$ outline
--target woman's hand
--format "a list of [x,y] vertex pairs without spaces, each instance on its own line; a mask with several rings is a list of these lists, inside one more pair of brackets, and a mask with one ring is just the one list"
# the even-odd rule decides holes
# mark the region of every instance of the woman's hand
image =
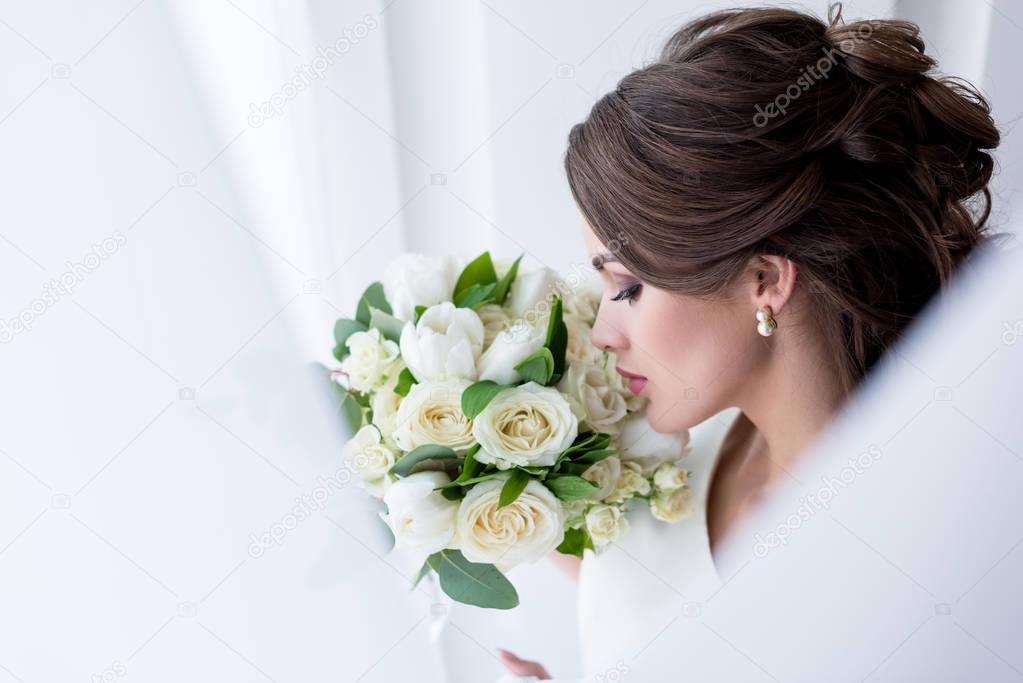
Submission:
[[498,648],[501,661],[510,672],[518,676],[534,676],[541,680],[547,680],[552,678],[547,671],[540,663],[532,661],[521,659],[514,654],[504,649]]

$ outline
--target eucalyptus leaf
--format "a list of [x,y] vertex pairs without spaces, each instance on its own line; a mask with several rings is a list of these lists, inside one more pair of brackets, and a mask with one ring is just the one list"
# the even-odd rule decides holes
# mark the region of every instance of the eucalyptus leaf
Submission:
[[360,298],[357,307],[356,316],[356,320],[366,326],[370,326],[370,307],[376,308],[387,314],[393,314],[393,311],[385,296],[383,285],[379,282],[374,282],[369,285]]
[[356,332],[365,331],[368,329],[367,325],[352,319],[341,318],[336,321],[334,329],[335,346],[333,352],[334,357],[339,361],[343,361],[348,356],[350,352],[346,344],[348,338]]
[[354,435],[362,426],[363,418],[362,408],[356,398],[350,393],[346,393],[339,408],[345,425],[350,434]]
[[494,565],[470,562],[458,550],[445,549],[438,552],[439,575],[441,588],[455,601],[486,608],[509,609],[519,605],[519,598],[513,585]]
[[400,341],[401,334],[404,327],[405,323],[392,315],[370,305],[370,327],[379,329],[382,336],[387,339],[396,343]]
[[392,466],[390,472],[400,477],[408,476],[414,466],[421,462],[432,459],[448,459],[457,457],[451,448],[435,444],[427,444],[418,447],[405,455]]

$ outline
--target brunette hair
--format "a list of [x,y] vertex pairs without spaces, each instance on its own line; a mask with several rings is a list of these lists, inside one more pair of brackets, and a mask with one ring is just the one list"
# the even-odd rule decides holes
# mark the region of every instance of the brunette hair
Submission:
[[899,20],[842,21],[840,4],[831,5],[827,21],[789,9],[735,9],[716,12],[690,22],[673,34],[654,62],[623,77],[615,90],[598,100],[585,120],[572,128],[564,162],[571,191],[585,219],[604,244],[615,243],[617,259],[642,281],[666,290],[692,295],[717,295],[743,273],[750,258],[758,254],[782,255],[798,265],[797,285],[808,289],[815,316],[833,350],[846,391],[853,389],[974,248],[993,237],[984,227],[992,206],[988,185],[999,135],[986,100],[969,82],[930,74],[936,60],[925,53],[917,25]]

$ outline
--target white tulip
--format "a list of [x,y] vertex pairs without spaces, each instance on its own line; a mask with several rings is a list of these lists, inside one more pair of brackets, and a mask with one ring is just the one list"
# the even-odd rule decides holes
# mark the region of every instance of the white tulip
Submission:
[[544,345],[546,335],[545,331],[533,327],[523,320],[516,320],[510,328],[498,334],[491,345],[481,356],[478,363],[479,380],[491,380],[499,384],[518,384],[524,378],[513,368]]
[[461,407],[461,395],[471,383],[459,378],[453,378],[439,382],[414,383],[407,396],[400,403],[395,420],[394,442],[404,451],[410,451],[422,445],[433,444],[449,447],[458,452],[465,453],[475,442],[472,421],[463,414]]
[[484,336],[483,324],[476,312],[468,308],[460,308],[448,301],[429,307],[422,315],[417,323],[406,322],[400,337],[400,350],[404,361],[418,382],[441,381],[450,378],[462,378],[474,382],[478,376],[477,363],[482,351]]
[[662,434],[654,431],[644,414],[633,414],[623,419],[618,437],[618,447],[620,459],[637,462],[641,466],[644,476],[650,476],[658,466],[665,462],[674,462],[688,455],[690,434],[687,429],[675,434]]
[[525,318],[531,325],[538,326],[538,320],[550,311],[549,303],[544,303],[561,291],[560,280],[557,273],[550,268],[542,267],[532,271],[526,272],[519,271],[510,289],[505,305],[513,317]]
[[381,279],[387,301],[391,306],[394,316],[403,321],[414,320],[415,306],[420,305],[428,307],[451,299],[458,275],[455,263],[448,257],[437,257],[411,253],[407,253],[397,257],[387,266]]
[[558,455],[571,445],[578,434],[578,421],[565,398],[555,389],[531,382],[500,392],[473,421],[473,434],[482,447],[474,456],[477,461],[492,464],[503,470],[518,466],[552,466]]
[[447,500],[440,491],[432,490],[451,481],[446,473],[435,471],[421,471],[399,479],[390,485],[383,499],[387,507],[387,513],[380,513],[382,519],[388,524],[395,538],[395,544],[390,556],[405,574],[417,571],[423,564],[428,556],[449,546],[454,536],[458,511],[458,502]]
[[532,563],[543,557],[560,545],[564,538],[565,515],[561,501],[545,486],[535,479],[530,479],[525,488],[513,502],[503,507],[498,507],[501,490],[510,475],[503,474],[473,486],[462,500],[458,510],[456,538],[459,549],[469,561],[493,564],[502,572],[524,563]]

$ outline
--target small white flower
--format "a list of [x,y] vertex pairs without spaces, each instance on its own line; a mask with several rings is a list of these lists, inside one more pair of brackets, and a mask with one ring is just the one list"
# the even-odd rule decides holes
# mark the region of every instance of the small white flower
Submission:
[[482,352],[484,333],[483,324],[476,312],[468,308],[456,307],[452,302],[445,302],[429,307],[422,315],[417,323],[406,322],[400,337],[400,350],[404,361],[418,382],[439,381],[454,377],[473,381],[477,380],[477,362]]
[[656,491],[649,501],[650,510],[655,518],[668,522],[676,522],[693,511],[692,490],[687,486],[670,490]]
[[688,480],[688,471],[672,463],[663,463],[656,470],[653,477],[655,488],[662,490],[671,490],[680,488],[686,484]]
[[376,390],[393,375],[399,373],[401,369],[398,344],[382,337],[380,330],[375,327],[365,331],[355,332],[348,337],[346,344],[351,353],[341,362],[341,370],[348,375],[350,388],[363,393],[369,393]]
[[629,526],[628,521],[618,506],[599,504],[592,507],[585,516],[586,526],[595,547],[600,548],[624,535],[627,531]]
[[522,563],[533,563],[555,549],[564,539],[565,515],[560,500],[538,480],[530,479],[525,488],[513,502],[503,507],[498,507],[501,490],[510,475],[503,474],[473,486],[460,503],[457,519],[457,544],[466,559],[474,562],[491,563],[503,572]]
[[494,340],[491,346],[481,355],[478,365],[480,381],[490,380],[500,384],[512,385],[521,382],[523,377],[513,368],[544,345],[546,332],[533,327],[523,320],[515,320],[508,329],[500,333]]
[[396,461],[396,453],[382,442],[380,431],[373,425],[365,425],[345,445],[341,453],[344,461],[350,463],[360,476],[360,487],[376,498],[382,498],[396,477],[388,472]]
[[397,411],[405,397],[395,392],[394,390],[404,364],[393,371],[391,377],[376,391],[372,395],[370,399],[370,405],[372,412],[372,423],[378,427],[386,442],[393,442],[393,437],[397,424]]
[[617,456],[609,456],[590,466],[581,476],[597,485],[598,489],[590,494],[589,500],[600,501],[611,495],[616,489],[621,472],[621,462]]
[[464,415],[461,408],[461,394],[471,384],[464,379],[455,378],[437,382],[415,383],[399,405],[395,419],[394,441],[404,451],[410,451],[422,445],[435,444],[448,447],[462,454],[474,444],[473,421]]
[[626,402],[622,395],[614,390],[609,384],[605,371],[597,365],[580,363],[572,363],[567,368],[564,375],[557,385],[558,389],[565,393],[573,410],[577,417],[595,430],[614,435],[621,430],[621,422],[626,415]]
[[578,421],[565,398],[555,389],[531,382],[500,392],[473,421],[473,435],[482,447],[474,456],[477,461],[492,464],[503,470],[518,466],[552,466],[558,455],[571,445],[578,434]]
[[621,472],[616,488],[605,500],[610,503],[622,503],[636,494],[644,496],[650,494],[651,486],[649,479],[643,475],[639,464],[631,461],[621,462]]

